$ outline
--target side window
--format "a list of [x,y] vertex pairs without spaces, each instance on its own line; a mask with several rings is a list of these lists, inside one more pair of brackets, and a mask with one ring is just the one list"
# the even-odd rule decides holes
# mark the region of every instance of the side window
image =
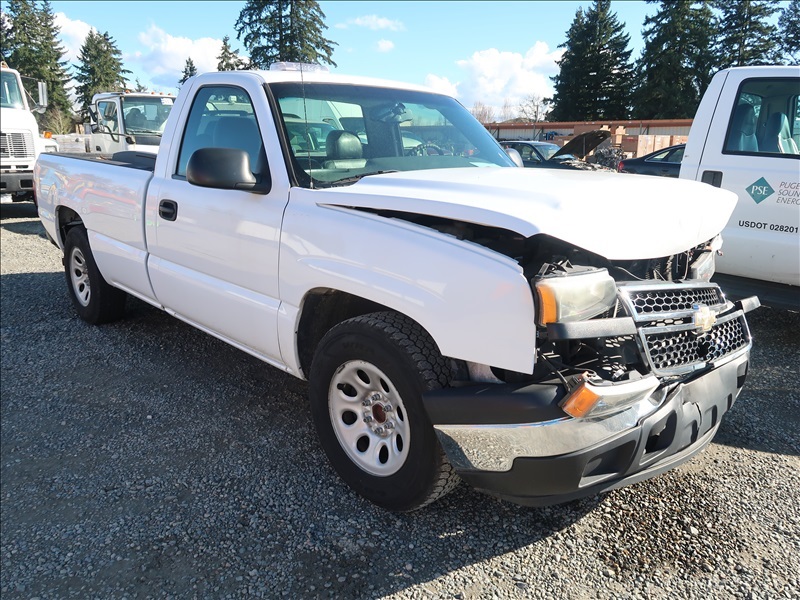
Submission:
[[799,156],[798,145],[800,138],[800,117],[798,113],[798,87],[800,83],[797,78],[759,78],[744,81],[740,87],[735,106],[730,119],[723,152],[727,154]]
[[798,147],[800,147],[800,96],[795,96],[794,101],[794,108],[793,112],[794,114],[792,132],[792,137]]
[[668,158],[668,162],[675,163],[681,163],[685,151],[685,147],[681,147],[672,151]]
[[670,155],[670,151],[663,151],[647,159],[648,162],[663,162],[667,160],[667,157],[669,153]]
[[266,164],[263,142],[250,97],[244,90],[231,86],[209,86],[199,89],[193,101],[183,135],[176,171],[176,175],[185,177],[187,164],[192,154],[199,149],[210,147],[243,149],[248,153],[251,169],[254,174],[259,174]]

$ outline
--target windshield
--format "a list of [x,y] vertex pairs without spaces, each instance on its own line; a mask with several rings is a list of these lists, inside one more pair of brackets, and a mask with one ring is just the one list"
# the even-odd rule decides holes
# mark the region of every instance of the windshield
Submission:
[[175,101],[172,97],[154,96],[122,96],[123,119],[126,133],[143,133],[158,134],[163,132],[167,118]]
[[548,160],[556,153],[561,149],[558,145],[554,144],[546,143],[541,143],[536,145],[536,149],[542,154],[545,160]]
[[361,177],[375,173],[443,168],[498,166],[513,167],[513,163],[495,140],[465,108],[452,98],[432,93],[366,86],[319,83],[270,83],[270,88],[278,103],[298,182],[305,187],[319,187],[352,183]]
[[4,108],[25,108],[19,80],[14,72],[7,71],[0,72],[0,105]]

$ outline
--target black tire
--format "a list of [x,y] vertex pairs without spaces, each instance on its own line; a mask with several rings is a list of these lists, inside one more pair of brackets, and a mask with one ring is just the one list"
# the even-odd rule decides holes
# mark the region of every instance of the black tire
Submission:
[[65,239],[65,249],[64,261],[66,281],[69,295],[76,310],[81,319],[95,325],[118,320],[124,315],[127,294],[107,283],[100,273],[92,254],[86,231],[83,227],[75,227],[70,230]]
[[359,494],[381,507],[395,511],[409,511],[423,507],[451,491],[460,480],[444,454],[422,403],[422,392],[446,386],[449,381],[449,367],[430,336],[415,322],[398,313],[380,312],[352,318],[332,328],[322,339],[315,353],[310,374],[310,395],[312,415],[321,444],[331,464],[346,483]]

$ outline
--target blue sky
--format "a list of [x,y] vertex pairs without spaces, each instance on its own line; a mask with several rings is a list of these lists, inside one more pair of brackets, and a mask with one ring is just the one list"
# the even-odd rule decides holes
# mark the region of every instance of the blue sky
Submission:
[[[451,93],[470,108],[476,100],[499,108],[507,98],[515,106],[527,95],[549,96],[553,89],[549,77],[556,73],[559,48],[579,6],[588,7],[590,2],[552,1],[522,2],[374,2],[324,1],[319,3],[326,16],[326,37],[338,43],[333,55],[337,72],[386,78],[426,85]],[[191,57],[200,72],[215,70],[223,36],[229,35],[232,47],[245,56],[242,44],[237,40],[234,25],[245,2],[227,1],[63,1],[51,1],[69,63],[77,62],[78,51],[90,28],[110,34],[117,42],[126,68],[152,91],[175,91],[187,57]],[[630,33],[634,59],[639,56],[643,45],[641,33],[645,16],[655,12],[657,5],[632,0],[612,2],[612,9]]]

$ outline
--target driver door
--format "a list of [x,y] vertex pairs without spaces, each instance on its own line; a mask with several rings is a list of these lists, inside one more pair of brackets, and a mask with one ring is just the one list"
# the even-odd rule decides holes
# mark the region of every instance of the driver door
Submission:
[[[186,180],[186,167],[192,152],[205,147],[234,147],[246,150],[256,176],[268,169],[262,125],[271,123],[268,112],[257,113],[256,105],[269,112],[263,90],[255,86],[251,89],[228,85],[205,85],[188,97],[192,103],[181,132],[181,124],[172,134],[180,148],[170,150],[169,170],[154,177],[147,200],[148,267],[155,296],[168,312],[238,347],[274,364],[282,364],[277,337],[277,321],[279,308],[278,257],[282,215],[288,200],[288,182],[274,176],[271,190],[265,194],[243,190],[206,188],[191,184]],[[248,127],[230,136],[234,122]]]

